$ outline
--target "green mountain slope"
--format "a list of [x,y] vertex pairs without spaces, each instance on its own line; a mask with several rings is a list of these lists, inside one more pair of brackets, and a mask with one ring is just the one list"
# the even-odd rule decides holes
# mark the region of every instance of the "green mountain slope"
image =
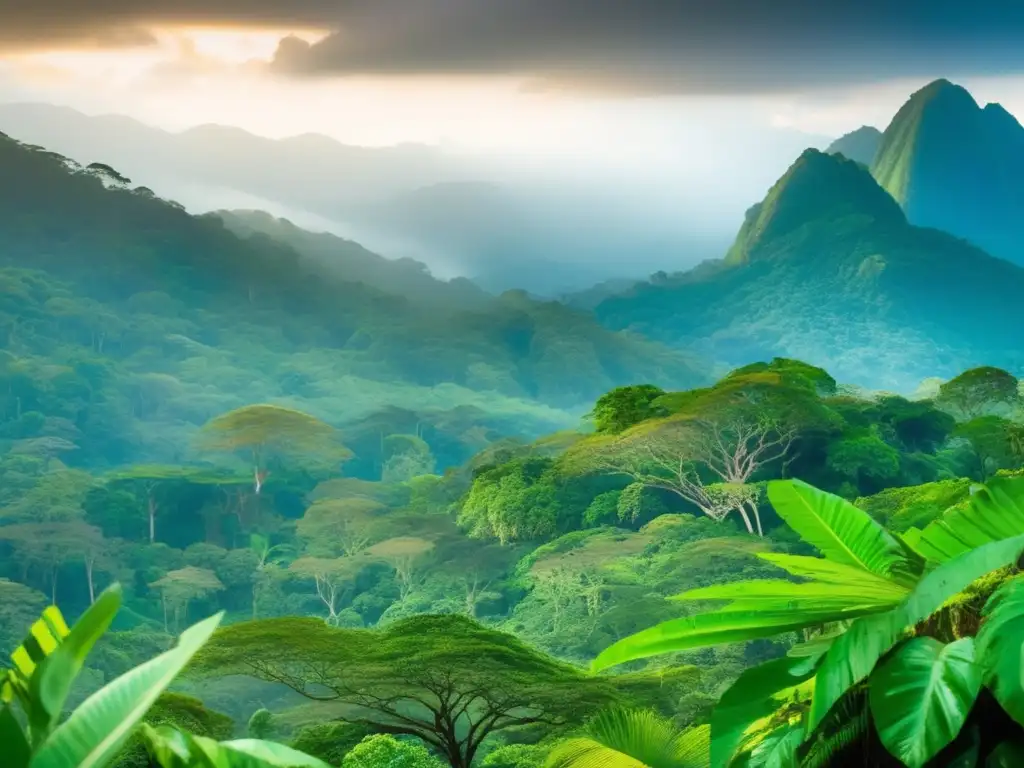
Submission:
[[947,375],[984,363],[1020,370],[1024,362],[1020,333],[1024,325],[1024,271],[941,231],[910,226],[891,197],[874,182],[867,169],[851,160],[808,149],[749,214],[727,258],[656,283],[642,283],[628,293],[601,302],[596,312],[609,327],[633,329],[734,365],[775,356],[795,357],[826,367],[843,380],[871,387],[908,390],[926,376]]
[[882,132],[871,126],[863,126],[838,138],[824,150],[829,154],[841,154],[854,161],[870,166],[874,159],[882,140]]
[[310,232],[295,225],[287,219],[275,217],[263,211],[245,210],[215,212],[230,230],[244,238],[263,235],[291,246],[298,252],[328,269],[337,276],[349,282],[358,282],[389,293],[399,295],[425,305],[471,308],[478,308],[488,303],[492,297],[465,277],[444,282],[434,277],[426,264],[409,258],[389,259],[372,252],[357,243],[329,233]]
[[395,404],[415,412],[476,407],[519,434],[536,434],[566,425],[608,387],[652,379],[676,387],[701,379],[687,358],[655,343],[604,329],[590,315],[513,293],[470,307],[454,304],[446,309],[342,279],[320,262],[268,237],[239,238],[216,216],[194,217],[104,167],[81,168],[57,154],[27,147],[0,134],[0,425],[0,440],[58,436],[83,448],[77,460],[98,463],[179,459],[191,433],[213,415],[244,404],[268,401],[298,407],[343,426]]
[[1024,265],[1024,127],[997,103],[981,108],[965,89],[941,79],[914,93],[885,130],[871,169],[877,181],[899,202],[911,223],[942,229],[974,243],[994,255]]

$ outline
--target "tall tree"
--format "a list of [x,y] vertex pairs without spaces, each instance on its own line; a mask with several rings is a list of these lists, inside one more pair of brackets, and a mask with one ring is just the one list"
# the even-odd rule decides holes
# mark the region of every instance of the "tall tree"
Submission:
[[378,543],[366,550],[368,555],[384,560],[393,568],[400,592],[400,600],[405,600],[420,583],[418,566],[423,556],[435,548],[433,542],[417,537],[403,536],[388,539]]
[[470,768],[483,740],[506,729],[536,724],[558,727],[579,722],[595,710],[618,699],[609,679],[594,677],[536,651],[514,637],[482,626],[463,616],[417,616],[393,623],[383,630],[337,629],[313,619],[285,618],[235,624],[220,631],[195,661],[197,671],[215,675],[244,674],[286,685],[310,699],[346,703],[342,719],[366,725],[381,733],[416,736],[445,756],[452,768]]
[[301,411],[268,404],[259,404],[243,407],[215,417],[202,428],[201,442],[205,448],[245,454],[250,460],[255,494],[260,493],[268,471],[268,462],[273,459],[294,456],[316,459],[335,465],[352,455],[340,442],[336,430],[315,417]]
[[948,410],[958,419],[969,420],[986,415],[1007,415],[1007,411],[1017,406],[1020,402],[1017,378],[1003,369],[992,367],[979,367],[964,372],[940,386],[938,395],[935,399],[936,404]]
[[354,556],[360,554],[382,534],[384,528],[383,513],[386,509],[385,505],[375,500],[364,498],[318,500],[308,508],[296,526],[297,533],[306,543],[306,551],[317,556]]
[[186,567],[169,572],[149,586],[160,590],[164,612],[165,631],[169,631],[168,614],[169,608],[173,613],[175,632],[179,628],[181,618],[187,615],[188,606],[192,600],[203,598],[212,593],[221,591],[225,588],[214,572],[208,569],[186,566]]

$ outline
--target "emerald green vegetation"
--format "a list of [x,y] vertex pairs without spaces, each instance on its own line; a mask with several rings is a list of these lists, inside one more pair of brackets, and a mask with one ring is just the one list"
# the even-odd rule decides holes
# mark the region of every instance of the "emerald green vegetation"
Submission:
[[759,765],[891,764],[894,757],[903,765],[979,765],[999,750],[1024,745],[1024,680],[1020,674],[1024,640],[1023,583],[1017,573],[1024,550],[1024,478],[996,478],[976,491],[965,506],[901,536],[892,533],[849,502],[797,481],[772,481],[767,492],[778,514],[824,557],[761,553],[760,557],[802,580],[746,580],[685,592],[678,600],[729,601],[723,608],[664,623],[617,642],[596,657],[596,669],[656,655],[795,632],[799,641],[783,656],[746,670],[721,697],[711,714],[710,759],[714,766]]
[[[782,358],[738,368],[709,387],[677,391],[641,384],[612,389],[593,403],[590,429],[560,432],[529,442],[501,439],[439,475],[427,441],[409,432],[382,435],[383,469],[374,480],[347,475],[358,456],[343,430],[299,409],[261,403],[218,413],[197,430],[181,463],[70,467],[59,454],[25,456],[12,439],[2,462],[6,491],[0,527],[0,609],[15,701],[31,714],[34,669],[57,668],[57,653],[76,653],[46,721],[25,720],[29,756],[70,723],[150,664],[161,682],[124,704],[133,714],[96,766],[226,765],[247,748],[251,764],[518,768],[612,766],[842,765],[854,755],[916,767],[975,747],[982,758],[1016,738],[1021,709],[1017,560],[1024,549],[1024,453],[1019,438],[1022,401],[1018,380],[1002,369],[976,368],[934,386],[923,400],[851,390],[820,368]],[[70,634],[51,608],[39,624],[56,639],[23,641],[23,629],[52,601],[81,618]],[[719,610],[694,611],[697,600],[727,605]],[[219,615],[184,632],[194,616]]]

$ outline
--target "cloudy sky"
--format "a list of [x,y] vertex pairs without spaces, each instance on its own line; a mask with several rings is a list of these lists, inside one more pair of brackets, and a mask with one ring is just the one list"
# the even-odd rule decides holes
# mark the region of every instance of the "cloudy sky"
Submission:
[[789,127],[815,134],[836,135],[864,123],[883,124],[910,91],[934,77],[945,76],[967,85],[981,101],[999,100],[1019,116],[1024,107],[1024,4],[1012,1],[959,3],[951,0],[857,0],[843,3],[805,0],[346,0],[0,0],[0,101],[47,100],[91,112],[120,112],[172,130],[206,122],[233,124],[272,137],[315,131],[353,143],[376,145],[407,141],[447,142],[466,147],[597,151],[610,141],[650,147],[688,137],[712,141],[720,125],[740,122]]

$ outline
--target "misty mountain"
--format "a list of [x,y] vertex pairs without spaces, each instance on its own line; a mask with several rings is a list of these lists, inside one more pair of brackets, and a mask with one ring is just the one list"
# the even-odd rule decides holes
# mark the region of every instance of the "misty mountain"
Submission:
[[796,131],[745,126],[721,126],[713,135],[730,150],[711,162],[695,143],[699,137],[681,138],[677,157],[645,157],[642,147],[609,146],[598,167],[582,156],[527,157],[456,153],[422,145],[373,148],[347,146],[325,136],[307,135],[279,140],[258,137],[237,128],[207,125],[172,134],[121,116],[87,116],[69,109],[42,104],[0,104],[0,130],[24,142],[46,146],[84,164],[101,162],[196,213],[225,209],[261,209],[305,227],[330,232],[392,259],[409,258],[427,263],[434,275],[470,277],[494,293],[517,287],[552,298],[609,279],[634,278],[719,255],[727,246],[748,200],[779,174],[797,152],[819,140]]
[[656,283],[647,282],[601,303],[596,310],[603,322],[615,329],[627,328],[734,365],[775,356],[792,357],[822,365],[843,380],[871,387],[910,391],[926,376],[951,376],[968,367],[986,363],[1020,371],[1024,363],[1019,330],[1024,327],[1024,270],[944,232],[911,225],[894,199],[880,187],[863,165],[839,156],[807,150],[759,203],[752,207],[727,257]]
[[421,305],[440,307],[450,310],[461,307],[466,309],[485,307],[493,298],[467,278],[457,278],[447,281],[434,278],[426,264],[409,258],[388,259],[366,249],[359,244],[326,232],[311,232],[286,219],[275,217],[263,211],[214,211],[230,230],[244,238],[267,237],[290,246],[304,256],[324,267],[327,272],[349,282],[361,283],[379,290],[404,297]]
[[[704,378],[689,356],[632,335],[608,331],[590,315],[554,302],[536,302],[520,292],[491,298],[466,281],[437,282],[416,265],[380,260],[351,243],[295,231],[291,225],[250,216],[226,217],[247,236],[240,237],[217,215],[194,216],[102,166],[84,168],[55,152],[31,148],[0,134],[0,340],[0,372],[15,413],[46,413],[49,403],[93,440],[116,439],[107,452],[112,462],[129,453],[167,460],[168,443],[147,443],[147,420],[159,420],[162,428],[187,433],[216,414],[248,403],[273,402],[299,407],[341,425],[394,405],[413,411],[476,408],[507,434],[531,435],[566,426],[604,390],[642,378],[680,387]],[[355,276],[389,283],[387,269],[405,295],[348,279]],[[109,384],[102,399],[95,394],[100,380]],[[279,234],[281,241],[257,231],[263,228]]]
[[913,94],[886,128],[871,170],[878,181],[899,202],[912,224],[939,228],[966,239],[993,254],[1024,266],[1024,127],[998,103],[981,107],[965,89],[940,79]]
[[838,138],[827,147],[825,151],[829,154],[841,154],[850,159],[868,166],[872,164],[882,141],[882,132],[871,126],[863,126]]

